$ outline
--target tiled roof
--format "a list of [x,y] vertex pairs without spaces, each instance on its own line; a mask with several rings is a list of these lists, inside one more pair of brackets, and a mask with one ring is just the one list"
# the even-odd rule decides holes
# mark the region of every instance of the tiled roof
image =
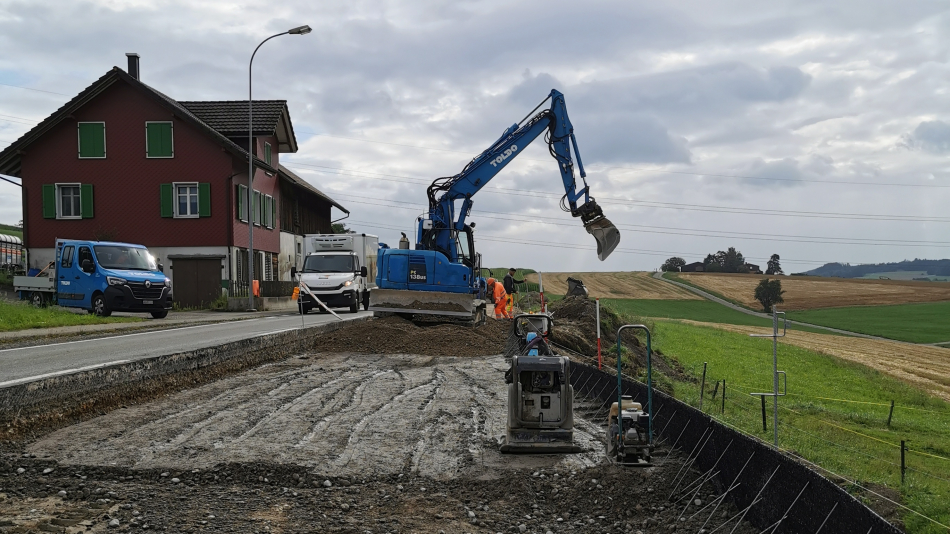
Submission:
[[[208,133],[227,149],[241,158],[247,159],[247,151],[226,136],[209,125],[175,100],[132,77],[116,66],[96,81],[5,149],[0,154],[0,173],[17,176],[20,169],[20,151],[68,116],[73,110],[82,106],[117,81],[124,80],[134,87],[140,88],[174,110],[185,120]],[[273,172],[277,170],[255,156],[255,166]],[[248,119],[245,112],[244,119]]]
[[315,194],[329,202],[333,206],[348,214],[350,213],[349,211],[333,199],[315,187],[311,184],[282,165],[279,165],[279,176],[284,179]]
[[[211,127],[226,136],[231,137],[246,137],[248,129],[248,101],[179,101],[178,103]],[[275,135],[279,124],[286,109],[286,100],[261,100],[253,102],[254,136]]]

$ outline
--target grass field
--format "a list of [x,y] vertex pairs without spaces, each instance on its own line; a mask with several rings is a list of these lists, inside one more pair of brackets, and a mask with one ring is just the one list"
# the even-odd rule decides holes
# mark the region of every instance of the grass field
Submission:
[[940,277],[928,274],[926,271],[891,271],[887,272],[869,273],[859,278],[862,279],[878,279],[901,280],[912,280],[924,278],[934,281],[949,281],[946,276]]
[[22,229],[12,225],[0,224],[0,234],[10,235],[22,239]]
[[[950,524],[950,442],[950,404],[871,368],[793,345],[783,344],[779,350],[779,368],[788,372],[788,396],[780,399],[780,446],[837,473],[858,481],[863,486],[886,487],[898,491],[904,504],[944,524]],[[759,402],[750,392],[771,390],[771,339],[749,338],[746,333],[728,332],[721,328],[750,328],[734,326],[705,327],[674,322],[658,322],[655,326],[655,347],[677,360],[695,377],[701,375],[703,362],[707,362],[707,397],[703,410],[767,441],[772,439],[772,418],[769,410],[769,430],[763,433]],[[907,512],[903,517],[908,533],[946,533],[945,529]],[[698,406],[699,385],[692,382],[675,382],[674,388],[677,398]],[[899,443],[903,438],[909,442],[907,483],[901,486],[899,467],[900,458]],[[724,414],[719,414],[720,398],[712,400],[708,397],[717,381],[724,379],[727,384],[727,398]],[[889,405],[892,400],[896,402],[891,427],[887,426]],[[851,343],[855,338],[842,338]]]
[[[627,299],[603,299],[602,302],[619,313],[639,317],[647,317],[657,319],[687,320],[706,323],[716,323],[771,328],[772,320],[749,315],[708,300],[649,300]],[[790,329],[821,333],[827,331],[806,327],[790,326]]]
[[833,308],[790,312],[786,315],[790,319],[910,342],[919,343],[935,343],[950,342],[950,302],[938,302],[883,306]]
[[[950,301],[950,284],[892,280],[873,280],[809,277],[785,277],[780,277],[784,291],[784,302],[778,309],[793,311],[838,307],[891,305],[924,302]],[[763,275],[751,275],[712,273],[677,273],[676,278],[722,296],[728,300],[736,302],[751,309],[761,310],[761,305],[753,298],[754,290],[760,280],[767,277]]]
[[[546,293],[564,295],[567,291],[567,278],[572,277],[583,281],[590,294],[591,298],[615,298],[669,300],[701,300],[701,297],[674,285],[652,278],[652,272],[588,272],[584,273],[544,272],[542,276]],[[537,282],[537,276],[531,276],[530,280]]]
[[79,314],[54,306],[43,308],[36,308],[24,302],[12,302],[0,301],[0,331],[8,331],[69,326],[142,321],[143,319],[136,317],[117,317],[103,318],[88,314]]

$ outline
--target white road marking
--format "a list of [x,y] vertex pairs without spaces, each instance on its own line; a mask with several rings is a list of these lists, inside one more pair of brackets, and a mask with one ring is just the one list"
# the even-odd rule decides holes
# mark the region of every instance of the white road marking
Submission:
[[0,382],[0,388],[6,387],[51,377],[74,373],[100,368],[123,363],[127,363],[131,360],[117,360],[115,361],[93,365],[50,373],[17,379],[5,382]]
[[0,353],[10,352],[20,350],[34,349],[89,342],[94,341],[98,341],[151,334],[157,334],[161,333],[213,326],[222,323],[210,323],[200,325],[152,331],[127,334],[105,337],[100,337],[81,340],[72,341],[42,345],[37,345],[13,348],[0,350]]

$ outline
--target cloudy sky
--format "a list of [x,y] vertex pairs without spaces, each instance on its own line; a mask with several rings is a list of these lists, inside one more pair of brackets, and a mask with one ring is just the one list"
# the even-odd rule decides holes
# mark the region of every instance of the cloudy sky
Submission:
[[[0,0],[0,148],[6,146],[116,64],[124,69],[126,52],[139,52],[144,82],[179,100],[247,99],[247,63],[255,45],[267,36],[306,23],[314,29],[310,35],[280,37],[263,46],[255,61],[255,98],[287,99],[300,146],[299,153],[280,156],[283,163],[352,210],[348,226],[395,243],[401,230],[409,232],[425,204],[425,187],[433,178],[454,174],[556,88],[564,93],[592,192],[623,236],[618,250],[603,263],[596,259],[593,239],[557,203],[564,190],[556,166],[539,138],[475,197],[473,217],[486,266],[517,265],[546,270],[652,270],[673,254],[693,261],[733,245],[758,264],[777,252],[787,272],[803,271],[831,261],[862,263],[950,257],[950,37],[950,7],[946,2],[796,1],[643,2],[637,1],[313,1],[252,2],[153,0]],[[21,218],[19,188],[5,183],[0,184],[0,222],[14,223]]]

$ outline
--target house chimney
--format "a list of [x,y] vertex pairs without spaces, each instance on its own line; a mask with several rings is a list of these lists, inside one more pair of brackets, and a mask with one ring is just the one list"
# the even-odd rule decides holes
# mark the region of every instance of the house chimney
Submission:
[[129,75],[139,81],[139,58],[140,56],[136,53],[125,53],[128,58],[128,67],[127,71]]

